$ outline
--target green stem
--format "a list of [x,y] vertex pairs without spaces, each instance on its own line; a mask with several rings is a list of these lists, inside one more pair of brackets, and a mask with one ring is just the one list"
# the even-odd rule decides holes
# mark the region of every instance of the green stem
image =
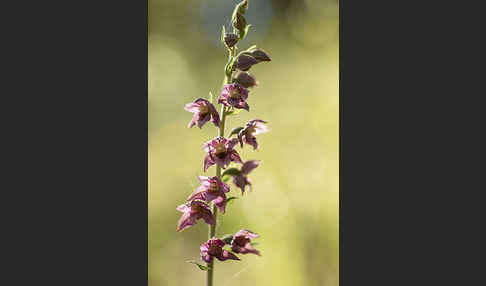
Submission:
[[[218,132],[218,136],[224,137],[225,124],[226,116],[226,107],[222,104],[220,114],[220,123]],[[216,234],[216,230],[217,216],[218,212],[216,207],[214,203],[212,208],[215,224],[209,226],[208,239],[213,238]],[[214,258],[211,263],[207,263],[208,268],[207,273],[207,286],[213,286],[214,262]],[[216,175],[221,181],[221,167],[217,165],[216,168]],[[229,61],[234,57],[235,51],[235,46],[230,50]],[[231,81],[232,74],[229,76],[225,75],[225,83],[230,85]]]

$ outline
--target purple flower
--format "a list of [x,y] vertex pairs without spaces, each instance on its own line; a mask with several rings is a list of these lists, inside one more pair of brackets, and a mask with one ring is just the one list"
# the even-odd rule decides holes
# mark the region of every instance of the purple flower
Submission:
[[189,103],[185,105],[184,110],[194,113],[192,120],[189,122],[188,127],[191,128],[197,123],[197,125],[200,129],[209,119],[216,127],[219,127],[220,119],[218,113],[213,105],[209,101],[205,99],[199,98],[194,101],[193,103]]
[[257,143],[255,135],[264,133],[269,131],[270,129],[263,123],[268,123],[264,121],[259,119],[255,119],[250,121],[246,124],[246,125],[238,134],[238,139],[241,145],[241,147],[243,147],[243,143],[250,144],[248,145],[254,146],[253,147],[255,151],[258,147],[258,143]]
[[231,84],[226,84],[223,89],[221,94],[218,99],[218,103],[222,104],[228,107],[232,106],[232,107],[249,111],[249,106],[246,101],[248,97],[248,90],[243,87],[237,83],[233,83]]
[[235,253],[239,253],[243,254],[252,253],[260,256],[260,252],[251,246],[251,240],[260,236],[248,230],[240,230],[234,235],[232,240],[231,243],[231,248]]
[[209,263],[213,262],[213,257],[215,257],[219,260],[222,261],[230,259],[233,260],[240,260],[236,255],[229,251],[221,249],[225,244],[223,241],[217,238],[213,238],[211,239],[210,239],[205,243],[200,246],[201,254],[201,259],[206,262]]
[[177,231],[181,231],[191,226],[196,224],[197,220],[202,218],[207,224],[214,225],[215,221],[213,216],[208,205],[202,201],[194,200],[188,203],[177,206],[177,210],[183,212],[183,214],[180,219],[178,223]]
[[249,185],[251,189],[251,183],[249,179],[247,177],[248,174],[259,165],[259,161],[253,160],[249,160],[244,163],[241,169],[241,170],[240,174],[234,176],[233,179],[233,183],[238,187],[241,189],[243,196],[245,189],[246,185]]
[[223,137],[217,137],[203,144],[203,149],[207,154],[204,159],[204,172],[212,165],[216,164],[224,169],[228,166],[231,161],[242,164],[243,163],[237,151],[233,149],[238,142],[238,140],[234,138],[232,139],[227,139]]
[[230,190],[229,186],[223,182],[216,176],[211,177],[201,176],[197,176],[201,184],[191,196],[187,199],[190,201],[198,199],[199,200],[203,200],[209,202],[213,201],[214,205],[224,214],[227,200],[225,193],[229,192]]

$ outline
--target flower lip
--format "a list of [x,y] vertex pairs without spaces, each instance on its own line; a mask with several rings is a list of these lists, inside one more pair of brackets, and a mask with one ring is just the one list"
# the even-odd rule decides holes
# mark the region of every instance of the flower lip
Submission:
[[206,105],[201,105],[200,108],[200,112],[201,114],[205,114],[209,113],[209,107]]
[[209,191],[213,193],[217,193],[220,189],[217,183],[215,182],[211,182],[210,186],[209,187]]
[[233,89],[230,93],[229,97],[232,99],[239,99],[241,96],[237,88]]

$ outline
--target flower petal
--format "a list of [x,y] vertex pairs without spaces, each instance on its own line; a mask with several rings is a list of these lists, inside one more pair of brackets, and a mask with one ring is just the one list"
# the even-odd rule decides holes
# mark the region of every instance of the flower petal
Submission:
[[210,210],[205,210],[203,211],[202,212],[202,217],[205,222],[210,225],[214,225],[215,223],[214,217]]
[[248,161],[247,161],[242,165],[241,170],[242,174],[248,175],[246,174],[248,174],[253,170],[259,166],[260,162],[261,161],[255,160],[250,160]]
[[196,224],[196,220],[191,216],[190,212],[185,212],[181,217],[178,222],[178,224],[177,231],[181,231],[195,224]]
[[240,101],[239,105],[237,106],[235,106],[235,108],[244,109],[248,111],[250,110],[250,108],[246,101]]
[[245,190],[246,182],[246,178],[242,175],[238,175],[233,177],[233,182],[237,187],[241,189],[242,195],[244,194]]
[[213,160],[209,154],[205,156],[203,166],[204,172],[211,166],[215,164],[214,160]]
[[200,105],[196,103],[189,103],[184,106],[184,108],[185,110],[191,112],[199,112],[200,109]]
[[209,263],[211,263],[213,261],[213,257],[206,253],[205,254],[201,254],[201,259],[206,262]]
[[189,212],[191,210],[190,206],[189,206],[186,204],[182,204],[180,205],[175,209],[182,212]]
[[238,139],[234,138],[233,137],[230,141],[229,139],[226,145],[227,149],[230,150],[234,148],[234,146],[238,144]]
[[238,163],[243,164],[243,163],[239,155],[236,150],[231,150],[230,155],[231,161]]
[[227,251],[228,250],[223,250],[220,256],[217,256],[216,258],[221,261],[230,260],[240,260],[236,255],[231,252]]
[[224,193],[221,195],[216,197],[213,201],[214,205],[220,210],[220,212],[224,214],[225,212],[226,205],[227,201],[226,196]]
[[210,177],[206,176],[198,176],[198,179],[201,184],[209,186],[210,182],[209,183]]
[[189,201],[196,200],[206,200],[206,192],[208,192],[204,190],[200,190],[193,193],[189,196],[187,200]]
[[219,115],[217,113],[215,114],[211,114],[211,122],[217,127],[219,127],[220,123]]

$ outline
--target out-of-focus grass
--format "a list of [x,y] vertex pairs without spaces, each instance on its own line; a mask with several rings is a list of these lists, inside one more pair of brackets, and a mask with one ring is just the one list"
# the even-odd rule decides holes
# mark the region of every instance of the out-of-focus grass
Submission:
[[[257,247],[264,256],[241,255],[242,261],[217,262],[215,268],[215,286],[232,285],[338,285],[338,17],[337,3],[333,1],[283,1],[289,3],[286,9],[274,3],[275,10],[268,33],[260,36],[255,44],[265,49],[272,57],[272,62],[259,64],[249,71],[258,78],[260,86],[251,90],[249,96],[250,112],[243,111],[236,117],[229,117],[226,130],[242,125],[250,119],[259,118],[268,121],[271,132],[258,136],[260,150],[254,151],[246,146],[238,151],[244,160],[257,159],[263,162],[251,175],[253,191],[242,196],[232,184],[231,195],[240,197],[229,205],[225,215],[219,214],[217,234],[233,233],[242,228],[248,228],[260,234]],[[202,129],[186,127],[192,115],[182,109],[184,104],[198,97],[208,97],[208,91],[218,96],[223,76],[223,69],[227,56],[224,50],[204,38],[218,35],[207,35],[197,27],[200,20],[197,16],[199,1],[171,1],[149,0],[149,254],[149,286],[182,285],[204,285],[205,273],[185,260],[199,260],[199,245],[207,240],[207,225],[202,221],[181,233],[175,231],[180,214],[174,208],[183,202],[197,185],[197,175],[202,175],[202,143],[216,136],[218,130],[208,123]],[[244,41],[239,48],[245,48],[254,43]],[[226,22],[231,15],[221,15],[221,22]],[[206,174],[213,175],[216,169],[212,166]]]

